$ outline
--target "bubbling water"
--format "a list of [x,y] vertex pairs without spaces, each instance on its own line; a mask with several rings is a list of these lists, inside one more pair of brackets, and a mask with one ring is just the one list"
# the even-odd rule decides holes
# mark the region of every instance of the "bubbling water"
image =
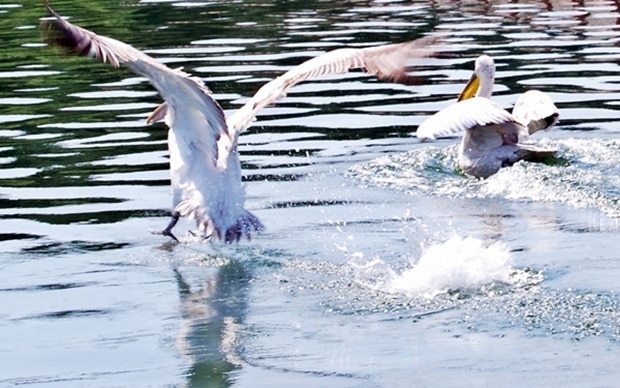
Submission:
[[457,146],[440,147],[432,145],[426,146],[404,153],[385,155],[365,163],[353,166],[348,171],[348,176],[363,184],[380,186],[416,195],[430,195],[460,198],[503,198],[520,201],[557,202],[580,208],[595,208],[612,217],[620,217],[620,144],[619,140],[577,139],[551,140],[545,139],[539,142],[541,146],[558,149],[558,156],[547,163],[534,163],[520,162],[509,168],[505,168],[489,178],[484,180],[465,177],[456,170]]

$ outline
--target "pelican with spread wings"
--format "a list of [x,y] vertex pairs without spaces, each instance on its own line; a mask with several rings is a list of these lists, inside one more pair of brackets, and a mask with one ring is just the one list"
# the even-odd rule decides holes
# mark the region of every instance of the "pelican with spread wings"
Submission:
[[396,82],[407,83],[411,78],[406,72],[407,61],[426,56],[433,52],[432,46],[437,42],[437,37],[430,36],[404,43],[357,49],[347,48],[335,50],[306,61],[260,88],[254,96],[234,114],[226,118],[222,109],[202,80],[179,69],[172,69],[125,43],[73,25],[64,19],[44,0],[43,4],[53,18],[45,21],[49,42],[72,50],[79,55],[92,57],[116,67],[123,65],[147,79],[166,101],[149,116],[148,121],[164,120],[169,128],[168,137],[173,202],[171,222],[159,233],[177,240],[172,231],[180,217],[194,218],[201,236],[236,242],[265,228],[259,219],[244,208],[245,193],[241,178],[241,166],[237,148],[238,137],[251,123],[262,108],[284,96],[292,86],[310,78],[331,73],[345,73],[352,69],[361,69],[369,74]]
[[514,106],[512,114],[503,109],[500,105],[490,100],[494,83],[495,67],[493,59],[487,55],[482,55],[476,59],[474,72],[470,80],[458,98],[458,102],[436,113],[421,124],[415,133],[420,140],[431,140],[465,131],[459,148],[458,163],[463,172],[472,176],[486,178],[498,172],[500,168],[510,166],[521,160],[538,161],[554,154],[555,150],[522,143],[526,138],[537,131],[549,129],[558,122],[559,112],[550,97],[538,90],[530,90],[520,96]]

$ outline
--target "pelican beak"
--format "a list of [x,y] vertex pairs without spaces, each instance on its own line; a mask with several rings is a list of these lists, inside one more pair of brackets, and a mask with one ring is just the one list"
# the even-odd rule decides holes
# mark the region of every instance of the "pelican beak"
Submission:
[[460,94],[457,100],[458,101],[460,101],[468,99],[474,97],[478,90],[480,85],[480,78],[474,73],[471,77],[470,79],[463,90]]

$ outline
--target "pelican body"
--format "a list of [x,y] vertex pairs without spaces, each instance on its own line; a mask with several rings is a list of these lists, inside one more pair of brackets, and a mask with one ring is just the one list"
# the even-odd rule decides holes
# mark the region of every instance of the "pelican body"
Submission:
[[466,174],[477,177],[486,178],[496,173],[503,167],[511,166],[520,160],[537,161],[554,154],[556,150],[537,147],[523,142],[530,135],[540,130],[547,130],[557,123],[559,114],[558,109],[547,95],[537,90],[530,90],[519,97],[511,114],[490,99],[493,87],[495,74],[495,63],[489,55],[481,55],[476,61],[473,75],[458,98],[457,103],[445,108],[429,118],[420,125],[416,133],[418,138],[423,141],[464,132],[459,149],[458,161],[460,169]]
[[147,122],[162,120],[169,126],[168,139],[172,193],[172,219],[164,230],[156,233],[165,235],[177,240],[172,231],[180,217],[187,217],[195,220],[201,236],[214,238],[229,242],[238,242],[242,237],[250,238],[253,233],[262,231],[264,227],[257,217],[244,208],[245,193],[241,177],[241,167],[237,147],[238,137],[250,124],[261,109],[284,95],[294,85],[310,78],[329,73],[345,73],[352,69],[360,69],[379,78],[405,83],[412,79],[405,71],[408,60],[426,56],[434,52],[430,48],[438,39],[431,36],[408,42],[361,49],[344,48],[310,59],[260,88],[253,98],[228,118],[203,81],[179,69],[171,69],[129,45],[71,24],[54,11],[45,0],[43,5],[54,18],[44,23],[48,33],[47,40],[52,44],[67,48],[80,55],[92,57],[116,67],[123,65],[149,80],[165,101],[148,117]]

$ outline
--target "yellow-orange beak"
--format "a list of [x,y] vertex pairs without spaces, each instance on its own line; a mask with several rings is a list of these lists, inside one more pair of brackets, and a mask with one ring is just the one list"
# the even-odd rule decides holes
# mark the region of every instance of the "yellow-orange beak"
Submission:
[[470,79],[463,90],[460,94],[457,100],[458,101],[460,101],[468,99],[474,97],[478,90],[480,85],[480,78],[474,73],[471,77]]

